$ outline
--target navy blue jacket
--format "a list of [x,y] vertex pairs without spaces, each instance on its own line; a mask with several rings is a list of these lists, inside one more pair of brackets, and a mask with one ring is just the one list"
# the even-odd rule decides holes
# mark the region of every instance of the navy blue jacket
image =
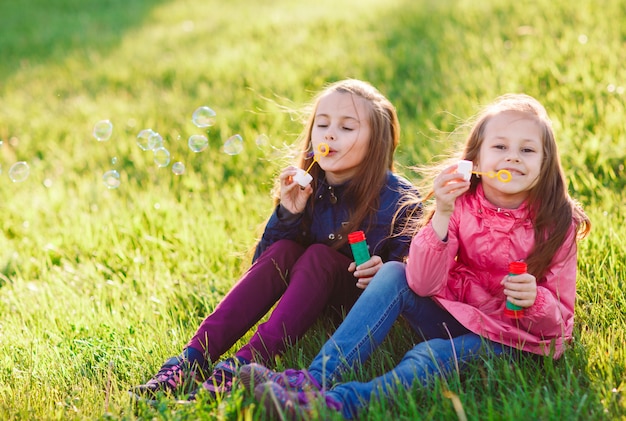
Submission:
[[[332,186],[322,181],[317,190],[308,200],[315,200],[312,213],[308,205],[302,214],[293,215],[278,205],[269,219],[261,239],[257,245],[253,261],[257,259],[264,250],[276,241],[283,239],[290,239],[304,246],[319,243],[331,246],[339,240],[342,223],[347,222],[348,216],[348,204],[344,198],[345,185]],[[414,196],[418,194],[416,188],[407,180],[389,171],[386,182],[381,191],[379,209],[370,225],[366,219],[360,229],[364,231],[371,255],[379,255],[383,261],[403,261],[408,254],[411,237],[408,233],[401,236],[390,236],[393,218],[403,197],[407,192]],[[396,232],[403,227],[407,209],[405,208],[396,222]],[[352,259],[352,254],[349,244],[345,243],[338,251]]]

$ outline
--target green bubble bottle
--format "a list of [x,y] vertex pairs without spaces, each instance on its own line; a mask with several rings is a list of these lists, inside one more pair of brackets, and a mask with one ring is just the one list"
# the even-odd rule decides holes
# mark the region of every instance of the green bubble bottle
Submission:
[[[519,319],[524,317],[524,308],[514,304],[507,300],[505,308],[504,313],[507,317],[515,319]],[[526,273],[527,269],[527,264],[522,261],[517,261],[509,263],[509,276],[513,276],[522,274]]]
[[370,256],[367,244],[365,239],[365,235],[363,231],[356,231],[348,234],[348,241],[352,250],[355,261],[357,267],[370,259]]

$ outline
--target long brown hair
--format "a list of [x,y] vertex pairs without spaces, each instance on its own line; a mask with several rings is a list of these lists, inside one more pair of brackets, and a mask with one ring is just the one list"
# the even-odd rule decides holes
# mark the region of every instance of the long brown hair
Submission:
[[[551,122],[544,107],[533,97],[523,94],[507,94],[498,98],[479,113],[466,140],[462,154],[454,158],[476,161],[484,139],[484,134],[487,124],[493,116],[503,112],[515,111],[524,113],[532,117],[538,122],[542,129],[543,160],[538,178],[541,180],[530,189],[527,201],[530,210],[534,228],[535,243],[527,259],[528,271],[540,281],[550,266],[554,256],[565,240],[569,230],[574,222],[578,240],[584,238],[591,229],[590,220],[576,201],[571,198],[567,191],[565,179]],[[476,177],[471,177],[470,193],[474,193],[481,180]],[[432,217],[434,210],[425,213],[420,225],[425,225]],[[432,190],[425,198],[432,197]],[[449,165],[452,161],[447,161],[445,165]]]
[[[295,165],[304,169],[309,168],[314,159],[308,152],[312,151],[311,134],[318,105],[321,98],[331,93],[338,92],[352,95],[354,101],[357,97],[365,100],[368,106],[368,115],[361,117],[368,120],[371,134],[366,154],[356,173],[348,183],[346,187],[344,200],[350,205],[349,214],[349,220],[346,226],[342,227],[341,239],[334,244],[335,249],[341,247],[347,240],[347,234],[359,228],[363,222],[374,216],[379,206],[379,200],[380,192],[386,181],[387,170],[394,171],[394,154],[399,142],[400,126],[396,110],[389,100],[370,84],[361,80],[351,79],[346,79],[331,84],[317,94],[313,101],[312,110],[299,137],[300,143],[300,157]],[[316,193],[320,180],[324,180],[324,170],[317,165],[313,165],[309,172],[313,176],[312,187]],[[275,191],[275,203],[279,202],[279,191]],[[315,197],[309,201],[309,206],[314,206]]]

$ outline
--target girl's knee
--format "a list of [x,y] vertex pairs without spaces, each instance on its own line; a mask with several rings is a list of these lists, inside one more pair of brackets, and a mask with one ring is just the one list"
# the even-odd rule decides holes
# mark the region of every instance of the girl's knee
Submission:
[[282,239],[275,242],[270,246],[263,252],[262,256],[266,257],[273,256],[299,256],[305,251],[303,246],[294,241],[285,239]]
[[380,270],[376,274],[372,280],[368,288],[375,284],[386,287],[394,286],[396,288],[402,288],[407,286],[406,274],[405,270],[406,266],[403,262],[391,261],[383,264]]
[[302,248],[303,247],[296,242],[292,240],[286,239],[280,239],[272,244],[272,245],[267,248],[270,249],[287,249],[291,248],[296,249]]
[[281,277],[286,276],[300,257],[304,251],[303,247],[295,242],[290,240],[278,240],[270,246],[260,255],[251,268],[251,270],[258,271],[269,271],[273,274],[277,270],[282,273]]
[[389,261],[385,263],[384,263],[379,272],[385,271],[386,272],[395,273],[400,276],[405,279],[405,272],[406,264],[402,262],[394,261]]
[[339,253],[331,247],[328,246],[324,244],[319,243],[315,243],[308,246],[305,252],[305,255],[311,254],[315,255],[324,254],[330,254]]
[[386,262],[376,274],[370,283],[365,289],[364,293],[369,294],[373,294],[380,297],[388,297],[388,299],[393,300],[404,295],[407,291],[410,291],[406,280],[405,271],[405,266],[402,262]]
[[333,271],[343,270],[347,271],[350,259],[338,251],[324,244],[315,243],[309,246],[304,251],[298,261],[298,265],[303,265],[307,267],[317,268],[319,270]]

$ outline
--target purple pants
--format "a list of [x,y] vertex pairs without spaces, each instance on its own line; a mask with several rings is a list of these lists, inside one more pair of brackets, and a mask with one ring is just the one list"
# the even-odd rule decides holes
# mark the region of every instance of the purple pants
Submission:
[[356,287],[356,278],[347,269],[352,259],[323,244],[314,244],[306,248],[290,240],[281,240],[267,248],[212,312],[202,323],[187,346],[203,352],[205,358],[214,362],[251,328],[276,304],[268,320],[260,325],[248,343],[236,352],[236,356],[252,361],[271,362],[274,356],[283,352],[286,346],[302,336],[327,307],[349,310],[363,290]]

